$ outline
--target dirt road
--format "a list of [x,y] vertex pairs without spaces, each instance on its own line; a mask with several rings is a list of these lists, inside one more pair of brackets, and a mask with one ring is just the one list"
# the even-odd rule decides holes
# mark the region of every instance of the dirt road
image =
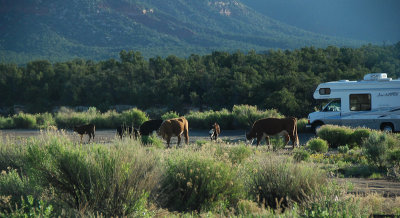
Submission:
[[[4,141],[7,137],[11,140],[19,140],[30,137],[35,137],[41,134],[39,130],[32,130],[14,129],[12,130],[0,130],[0,137],[1,135]],[[223,130],[219,138],[224,141],[235,143],[245,140],[245,130]],[[110,129],[105,130],[96,130],[95,137],[95,142],[100,143],[108,143],[112,141],[116,136],[116,130]],[[201,140],[210,140],[208,133],[208,130],[189,130],[190,143],[194,143]],[[299,134],[299,138],[300,144],[304,145],[311,137],[314,137],[314,134],[307,133],[303,134]],[[74,141],[80,141],[80,136],[71,130],[66,130],[66,134]],[[88,137],[86,134],[83,139],[84,141],[88,141]],[[176,137],[172,138],[172,143],[176,143]]]

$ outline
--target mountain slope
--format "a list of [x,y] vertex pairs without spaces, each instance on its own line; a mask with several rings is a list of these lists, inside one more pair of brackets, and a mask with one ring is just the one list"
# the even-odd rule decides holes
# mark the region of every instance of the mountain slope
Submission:
[[42,58],[54,61],[59,61],[78,57],[98,60],[117,56],[122,49],[140,51],[146,58],[158,55],[164,56],[170,54],[185,56],[195,53],[202,54],[216,50],[234,51],[239,49],[245,51],[252,49],[262,51],[272,48],[290,49],[305,46],[323,47],[328,45],[349,46],[358,46],[361,42],[341,39],[311,33],[276,21],[258,13],[236,0],[87,0],[75,0],[71,1],[53,0],[0,0],[1,7],[0,12],[0,62],[17,62],[22,63],[33,59]]

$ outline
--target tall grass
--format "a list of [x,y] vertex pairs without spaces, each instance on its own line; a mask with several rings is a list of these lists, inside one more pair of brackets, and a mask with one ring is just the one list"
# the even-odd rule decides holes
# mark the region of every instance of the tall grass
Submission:
[[[128,143],[118,142],[110,146],[92,144],[88,146],[83,146],[73,143],[61,133],[44,134],[41,138],[28,140],[24,146],[19,148],[24,149],[23,162],[20,169],[41,187],[54,191],[54,197],[65,206],[69,205],[78,211],[95,211],[107,216],[121,216],[145,212],[137,209],[147,208],[147,202],[149,195],[154,189],[159,180],[159,159],[156,154],[141,147],[137,142],[132,144]],[[7,156],[4,151],[1,156]]]
[[167,159],[166,163],[166,173],[161,184],[161,190],[160,203],[164,206],[172,210],[183,211],[203,211],[214,210],[217,208],[225,210],[235,205],[242,196],[240,182],[237,178],[237,170],[232,167],[230,163],[216,159],[205,152],[194,152],[190,149],[173,152]]
[[268,156],[251,160],[256,164],[248,169],[251,173],[247,186],[249,188],[249,192],[260,204],[264,204],[267,207],[277,208],[282,206],[286,207],[295,203],[301,204],[302,202],[316,194],[319,190],[327,184],[327,179],[325,173],[314,166],[305,163],[299,164],[285,158],[273,156]]

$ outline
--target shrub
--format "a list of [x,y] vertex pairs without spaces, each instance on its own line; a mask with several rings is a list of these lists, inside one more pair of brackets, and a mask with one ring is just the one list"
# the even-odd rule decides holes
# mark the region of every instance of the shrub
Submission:
[[385,166],[386,162],[386,158],[388,153],[388,151],[390,144],[390,140],[386,133],[384,133],[372,132],[366,140],[364,141],[363,146],[365,153],[367,157],[371,162],[372,163],[381,168]]
[[43,186],[49,185],[53,187],[56,195],[60,197],[59,201],[63,202],[67,205],[72,205],[76,210],[83,211],[89,211],[101,213],[107,216],[120,216],[134,214],[139,209],[144,207],[140,204],[147,201],[148,195],[154,188],[158,181],[158,175],[157,170],[158,158],[154,154],[143,149],[137,144],[128,144],[121,141],[115,142],[116,145],[105,146],[101,145],[81,146],[72,144],[69,140],[62,136],[48,136],[47,138],[31,140],[27,145],[27,169],[24,171],[29,173],[30,178],[36,178],[40,180]]
[[163,179],[161,188],[162,192],[162,197],[158,199],[162,205],[172,210],[183,211],[204,211],[211,210],[217,207],[226,209],[230,206],[236,205],[241,194],[237,180],[236,181],[237,174],[236,170],[228,163],[214,159],[213,157],[202,152],[185,151],[181,152],[178,151],[167,158],[166,167],[166,173]]
[[322,139],[326,140],[331,148],[336,148],[341,145],[345,145],[349,143],[353,130],[347,127],[343,127],[331,125],[323,125],[317,132],[317,136]]
[[241,163],[246,159],[253,153],[251,148],[243,144],[238,144],[240,145],[230,147],[230,148],[228,151],[229,158],[231,162],[231,163],[236,164]]
[[163,120],[166,120],[180,117],[178,113],[174,111],[170,111],[166,113],[161,116],[162,121]]
[[354,147],[352,143],[354,143],[356,145],[361,146],[364,140],[368,138],[371,132],[371,130],[363,128],[358,128],[356,129],[355,129],[351,136],[351,139],[349,143],[351,143],[350,149]]
[[127,110],[122,112],[120,116],[121,116],[121,122],[127,124],[127,125],[131,125],[135,127],[137,127],[139,126],[146,121],[149,120],[149,119],[146,114],[146,113],[136,108],[132,108],[134,109]]
[[306,126],[308,123],[308,119],[306,118],[301,118],[303,119],[298,119],[297,122],[297,129],[298,133],[304,133],[310,130],[307,130]]
[[8,212],[12,212],[7,207],[1,208],[4,206],[13,206],[18,205],[18,207],[21,207],[21,199],[27,199],[28,195],[33,196],[37,199],[41,192],[40,188],[33,183],[25,176],[18,173],[16,169],[9,168],[6,172],[5,170],[1,171],[0,178],[0,196],[9,196],[8,205],[2,205],[0,202],[0,211],[7,210]]
[[10,117],[0,117],[0,129],[10,129],[15,128],[14,120]]
[[279,118],[283,117],[276,109],[262,111],[258,110],[256,106],[244,105],[235,105],[232,110],[232,115],[233,113],[234,118],[237,122],[236,128],[250,128],[255,121],[262,118],[268,118],[272,117]]
[[52,114],[48,113],[44,113],[42,114],[38,114],[36,115],[37,125],[40,129],[45,129],[51,126],[57,125]]
[[338,152],[344,154],[346,154],[349,150],[349,149],[348,145],[344,145],[346,146],[339,146],[338,148]]
[[390,151],[389,150],[388,157],[389,158],[387,158],[390,164],[390,165],[395,166],[397,165],[400,166],[400,149],[395,149]]
[[307,143],[307,148],[312,151],[310,152],[317,153],[326,153],[328,150],[329,146],[327,141],[320,138],[312,138],[314,139],[310,139]]
[[15,127],[18,128],[35,128],[37,127],[36,118],[34,115],[22,113],[18,113],[20,114],[17,114],[12,117],[14,121]]
[[329,183],[320,189],[318,193],[307,201],[301,208],[301,217],[368,217],[371,215],[370,212],[369,205],[364,204],[358,197],[352,196],[345,196],[346,189],[334,183]]
[[294,160],[299,161],[297,162],[304,161],[305,161],[309,159],[310,158],[310,154],[306,149],[302,148],[295,148],[293,156]]
[[247,185],[251,194],[260,204],[263,203],[267,207],[277,208],[277,207],[282,206],[286,207],[296,202],[301,205],[306,199],[311,197],[322,187],[326,185],[327,181],[325,173],[314,166],[307,164],[294,163],[290,160],[272,156],[259,158],[256,163],[255,169],[251,170],[252,174]]
[[151,145],[157,148],[165,148],[166,146],[164,144],[163,140],[155,135],[157,134],[151,134],[153,135],[145,136],[141,136],[141,142],[145,145]]
[[189,122],[191,127],[195,128],[204,129],[209,129],[214,122],[218,123],[222,129],[233,129],[233,116],[231,112],[230,113],[227,109],[223,109],[219,111],[211,111],[213,110],[202,112],[190,112],[186,115],[185,116],[188,121]]

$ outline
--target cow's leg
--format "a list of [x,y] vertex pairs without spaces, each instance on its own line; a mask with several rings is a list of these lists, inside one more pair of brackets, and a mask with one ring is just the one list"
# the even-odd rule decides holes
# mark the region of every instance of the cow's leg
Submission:
[[83,135],[81,133],[80,138],[81,138],[80,143],[82,144]]
[[285,146],[287,145],[290,139],[290,137],[288,133],[286,132],[284,132]]
[[167,136],[167,140],[166,138],[167,144],[167,148],[170,148],[170,144],[171,136]]
[[181,140],[181,135],[176,136],[178,137],[178,140],[177,147],[179,147]]
[[88,138],[89,136],[88,144],[90,141],[91,137],[91,133],[88,133]]
[[293,148],[296,148],[294,147],[298,145],[298,138],[297,134],[296,136],[292,134],[290,134],[290,139],[291,139],[293,144]]
[[263,137],[263,135],[259,134],[261,135],[257,135],[257,147],[258,147]]

